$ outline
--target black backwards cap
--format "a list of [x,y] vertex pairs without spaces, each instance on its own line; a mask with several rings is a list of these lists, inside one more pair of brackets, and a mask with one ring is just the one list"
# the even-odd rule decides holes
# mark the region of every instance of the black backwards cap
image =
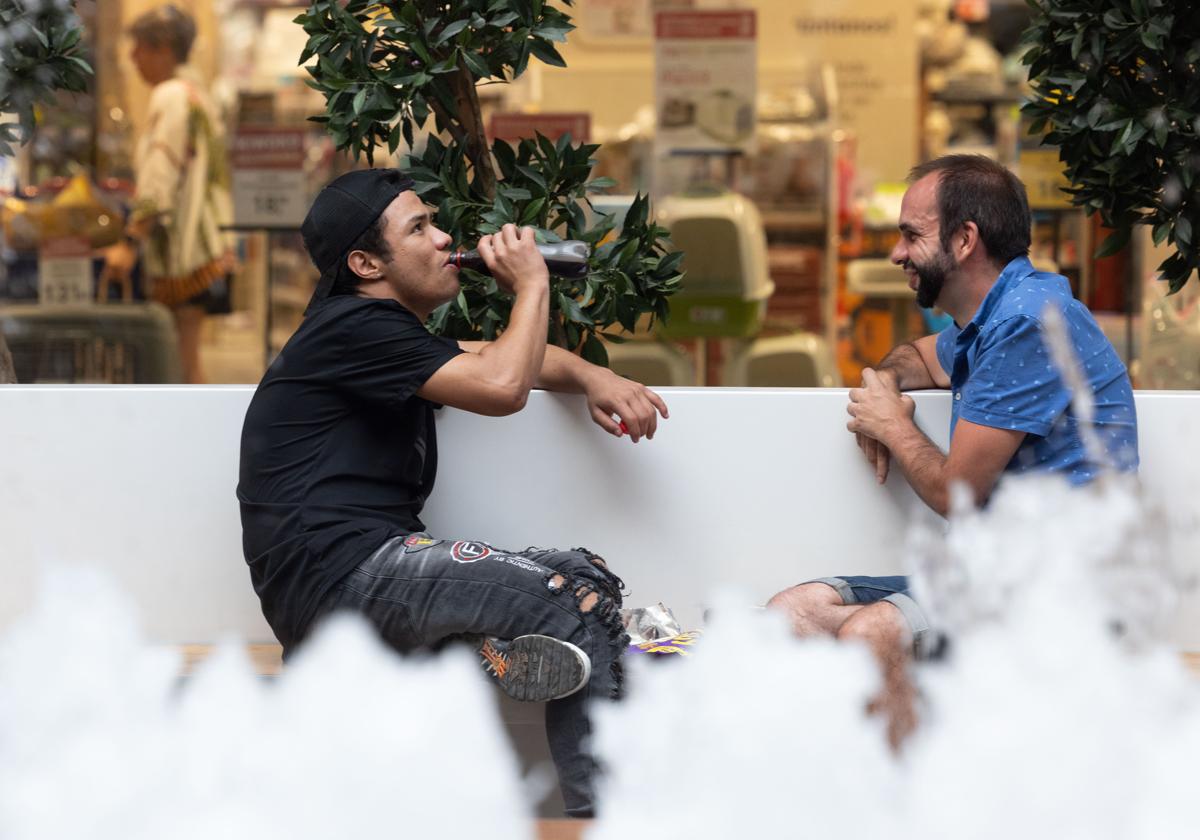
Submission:
[[351,247],[401,193],[414,188],[414,182],[398,169],[375,168],[348,172],[333,180],[320,191],[301,226],[303,241],[311,259],[321,275],[305,314],[327,297]]

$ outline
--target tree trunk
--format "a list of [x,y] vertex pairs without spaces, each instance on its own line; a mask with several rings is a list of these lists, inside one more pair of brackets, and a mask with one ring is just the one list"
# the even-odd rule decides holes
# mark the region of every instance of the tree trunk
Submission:
[[0,333],[0,384],[15,384],[17,380],[11,356],[2,333]]
[[458,107],[457,120],[462,126],[466,135],[465,140],[466,154],[472,163],[481,188],[489,199],[494,199],[496,192],[496,180],[475,83],[475,78],[460,56],[458,63],[458,70],[450,79],[451,88],[454,93]]

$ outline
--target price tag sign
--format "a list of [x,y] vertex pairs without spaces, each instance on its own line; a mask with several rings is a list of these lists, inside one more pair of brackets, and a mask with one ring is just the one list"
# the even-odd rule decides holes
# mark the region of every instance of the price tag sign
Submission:
[[93,303],[93,273],[90,243],[86,237],[58,237],[45,240],[39,251],[38,276],[38,296],[40,304],[50,306],[70,306],[89,305]]
[[259,127],[241,128],[235,136],[232,149],[234,220],[237,227],[299,227],[308,211],[307,179],[304,169],[306,132],[302,129]]
[[661,151],[751,151],[755,133],[757,72],[756,13],[752,10],[722,11],[661,11],[655,16],[655,84],[657,123],[656,141]]

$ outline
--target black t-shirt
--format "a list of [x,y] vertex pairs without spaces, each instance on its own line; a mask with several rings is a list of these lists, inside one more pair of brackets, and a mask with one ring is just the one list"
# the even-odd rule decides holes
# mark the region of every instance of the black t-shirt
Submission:
[[321,599],[336,582],[393,536],[423,530],[419,515],[434,482],[437,459],[433,404],[414,394],[441,365],[462,352],[453,341],[431,335],[414,314],[395,301],[335,295],[309,314],[267,371],[250,404],[243,427],[238,498],[240,502],[245,556],[268,622],[284,646],[298,642]]

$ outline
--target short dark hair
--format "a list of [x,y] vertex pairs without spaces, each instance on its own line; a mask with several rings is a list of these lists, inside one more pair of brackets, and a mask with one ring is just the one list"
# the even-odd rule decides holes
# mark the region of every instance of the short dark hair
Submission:
[[345,258],[353,251],[360,250],[377,256],[385,262],[392,261],[392,252],[384,237],[387,219],[385,214],[380,214],[349,247],[339,263],[336,276],[329,292],[330,296],[339,295],[356,294],[362,278],[350,269]]
[[192,17],[186,12],[169,3],[144,13],[136,18],[127,29],[128,35],[153,47],[169,46],[174,54],[178,62],[183,63],[187,61],[196,36],[196,26]]
[[1000,268],[1019,256],[1029,256],[1032,222],[1025,186],[1013,173],[999,163],[980,155],[956,154],[940,157],[917,166],[911,170],[908,180],[910,185],[933,173],[939,175],[936,191],[939,216],[939,235],[943,251],[949,251],[953,235],[964,223],[971,221],[976,224],[990,259]]

